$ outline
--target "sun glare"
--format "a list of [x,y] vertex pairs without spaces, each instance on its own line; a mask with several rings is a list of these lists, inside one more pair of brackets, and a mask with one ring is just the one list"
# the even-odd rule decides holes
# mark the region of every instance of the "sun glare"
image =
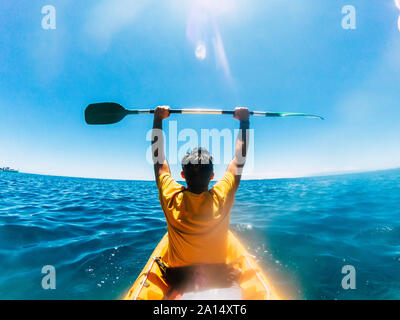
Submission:
[[400,15],[398,18],[398,28],[400,32]]
[[227,16],[235,10],[236,0],[195,0],[192,3],[190,12],[188,18],[186,33],[189,41],[193,44],[194,54],[197,60],[201,61],[209,58],[210,57],[215,59],[217,68],[220,68],[228,79],[230,78],[229,64],[225,50],[221,33],[219,30],[219,21],[223,16]]

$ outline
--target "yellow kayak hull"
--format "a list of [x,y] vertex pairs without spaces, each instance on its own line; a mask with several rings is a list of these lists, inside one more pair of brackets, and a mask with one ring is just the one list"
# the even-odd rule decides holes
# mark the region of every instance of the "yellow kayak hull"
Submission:
[[[271,284],[271,282],[263,272],[254,259],[247,251],[236,236],[229,230],[227,257],[226,263],[230,263],[235,262],[235,268],[241,269],[241,275],[239,285],[244,300],[280,300],[282,298]],[[133,285],[125,296],[124,300],[163,300],[169,292],[170,288],[164,280],[160,269],[154,259],[156,257],[161,257],[164,262],[168,263],[167,255],[168,241],[168,233],[166,233],[155,249],[146,265]]]

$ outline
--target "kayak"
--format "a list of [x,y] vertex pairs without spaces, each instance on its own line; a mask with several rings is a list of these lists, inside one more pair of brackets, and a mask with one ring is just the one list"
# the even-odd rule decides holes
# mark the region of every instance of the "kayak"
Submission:
[[194,300],[202,300],[202,297],[209,299],[217,295],[219,299],[234,300],[278,300],[282,299],[281,295],[273,288],[270,281],[255,261],[255,257],[249,254],[238,238],[229,230],[226,263],[235,266],[233,267],[241,273],[236,287],[240,294],[233,297],[224,289],[215,289],[204,293],[198,292],[181,295],[177,294],[171,294],[172,288],[168,285],[164,279],[161,268],[157,262],[161,260],[168,265],[167,255],[168,241],[168,233],[166,233],[155,249],[147,263],[138,277],[123,299],[126,300],[172,300],[185,299],[185,296],[190,296]]

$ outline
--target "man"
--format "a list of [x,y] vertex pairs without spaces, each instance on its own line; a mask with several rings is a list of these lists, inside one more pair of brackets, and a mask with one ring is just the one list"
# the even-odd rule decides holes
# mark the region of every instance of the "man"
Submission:
[[186,180],[187,188],[177,183],[171,176],[169,166],[165,156],[162,129],[162,121],[170,116],[169,106],[161,106],[156,108],[154,114],[152,146],[154,169],[161,205],[167,221],[169,246],[168,251],[168,267],[181,267],[195,265],[209,265],[224,264],[226,259],[227,239],[229,227],[230,213],[234,201],[234,197],[239,185],[248,147],[249,112],[247,108],[239,107],[235,109],[234,118],[240,121],[240,129],[236,142],[234,158],[230,163],[223,178],[209,190],[209,183],[214,177],[212,158],[205,148],[196,148],[183,158],[181,176]]

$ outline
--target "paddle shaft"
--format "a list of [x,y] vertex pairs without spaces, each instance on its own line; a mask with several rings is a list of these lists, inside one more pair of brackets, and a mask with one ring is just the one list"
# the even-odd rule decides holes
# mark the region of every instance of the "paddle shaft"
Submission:
[[[219,115],[223,114],[230,115],[234,115],[235,111],[220,110],[212,109],[170,109],[170,114],[214,114]],[[257,116],[261,116],[266,117],[264,116],[273,117],[277,117],[282,116],[278,113],[270,112],[250,111],[250,115]],[[127,114],[152,114],[154,113],[154,109],[141,109],[137,110],[127,110]]]

